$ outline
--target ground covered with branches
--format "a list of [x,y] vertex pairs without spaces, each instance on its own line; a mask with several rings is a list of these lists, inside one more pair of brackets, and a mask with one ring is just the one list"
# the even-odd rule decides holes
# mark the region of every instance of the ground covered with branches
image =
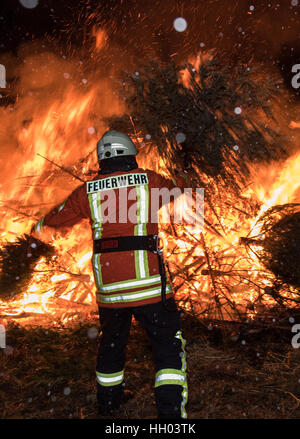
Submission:
[[[183,318],[183,328],[187,342],[189,394],[188,418],[266,418],[300,418],[300,349],[293,348],[291,344],[292,334],[291,329],[292,325],[287,321],[279,323],[273,327],[239,327],[234,336],[231,328],[208,324],[186,315]],[[7,330],[7,348],[0,350],[0,418],[78,418],[85,419],[102,418],[97,412],[95,392],[96,388],[94,373],[98,341],[97,333],[98,323],[96,319],[88,322],[61,328],[25,327],[9,323]],[[134,392],[134,396],[119,412],[114,418],[127,419],[148,419],[156,417],[153,390],[154,376],[155,372],[152,357],[151,346],[143,330],[134,321],[127,350],[126,379],[126,388]]]

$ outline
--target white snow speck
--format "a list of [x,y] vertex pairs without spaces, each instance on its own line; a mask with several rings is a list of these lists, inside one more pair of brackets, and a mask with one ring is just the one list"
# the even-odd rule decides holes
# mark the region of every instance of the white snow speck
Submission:
[[235,151],[239,150],[239,146],[238,145],[234,145],[233,148]]
[[151,135],[150,134],[146,134],[145,137],[145,139],[150,140],[151,139]]
[[204,47],[205,45],[205,43],[201,42],[200,45],[200,47]]
[[33,256],[32,255],[31,253],[27,253],[27,257],[29,258]]
[[29,9],[33,9],[34,8],[38,5],[39,1],[40,0],[19,0],[20,4],[24,7]]
[[176,31],[181,32],[185,31],[187,27],[187,22],[183,17],[179,17],[174,20],[173,25]]
[[111,343],[111,347],[114,348],[115,346],[115,344],[113,343]]
[[252,4],[249,8],[252,12],[255,8]]
[[290,323],[294,323],[295,321],[296,320],[292,317],[290,317],[289,320]]
[[179,143],[183,143],[186,139],[186,137],[184,133],[180,132],[178,134],[177,132],[176,138],[175,136],[177,142]]
[[63,75],[65,79],[69,79],[70,78],[70,74],[65,72]]
[[65,396],[66,396],[70,395],[71,391],[72,390],[68,387],[65,387],[63,392]]
[[37,244],[36,243],[32,243],[30,246],[32,247],[30,248],[36,248],[37,246]]
[[84,84],[88,83],[87,82],[87,79],[83,78],[81,82]]
[[89,339],[93,339],[97,338],[98,334],[98,331],[96,327],[91,327],[93,328],[89,328],[87,332],[87,335]]
[[89,127],[87,131],[88,131],[89,134],[95,134],[96,131],[94,127]]
[[241,342],[242,345],[245,345],[246,343],[245,339],[244,341],[243,339]]
[[207,329],[209,330],[213,330],[213,326],[211,325],[209,325]]
[[292,6],[297,6],[298,4],[298,0],[292,0],[291,3]]
[[242,110],[241,107],[235,107],[234,111],[236,115],[237,114],[241,114]]
[[28,402],[31,403],[33,399],[32,398],[28,398]]
[[110,265],[110,262],[106,262],[105,265],[108,266]]
[[8,355],[12,355],[14,351],[14,348],[12,346],[8,346],[8,344],[3,350],[4,354],[10,356]]

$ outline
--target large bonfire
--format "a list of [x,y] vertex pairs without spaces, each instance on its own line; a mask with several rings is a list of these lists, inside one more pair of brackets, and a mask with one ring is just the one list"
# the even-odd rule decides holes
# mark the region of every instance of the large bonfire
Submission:
[[[138,158],[140,166],[156,170],[168,176],[174,175],[179,169],[188,172],[194,187],[203,187],[205,191],[205,225],[203,230],[190,229],[186,224],[170,224],[161,230],[169,272],[179,305],[187,311],[208,319],[231,320],[251,319],[261,313],[271,313],[276,309],[290,309],[299,305],[299,285],[278,273],[271,262],[273,255],[269,237],[283,233],[277,222],[296,211],[300,193],[299,186],[300,153],[283,136],[288,130],[280,116],[280,86],[277,79],[263,80],[261,70],[239,66],[231,73],[210,53],[203,53],[184,66],[151,64],[132,74],[103,79],[95,70],[85,75],[81,60],[60,59],[45,49],[39,48],[36,53],[24,55],[23,63],[15,67],[19,80],[11,91],[17,98],[14,103],[1,107],[1,143],[5,148],[2,156],[1,203],[2,289],[0,293],[0,316],[37,324],[49,319],[55,322],[87,317],[96,311],[95,290],[91,265],[92,246],[89,223],[84,222],[68,230],[60,232],[48,231],[47,241],[54,249],[54,254],[41,255],[23,254],[23,260],[18,260],[13,251],[37,219],[63,200],[81,182],[92,178],[97,172],[95,142],[109,126],[126,130],[135,140],[140,150]],[[100,30],[95,41],[99,52],[107,40]],[[271,234],[266,222],[271,208],[276,227]],[[30,268],[30,276],[23,282],[22,265]],[[299,234],[298,215],[292,225],[292,233]],[[281,259],[277,250],[277,265],[289,263]],[[36,260],[29,265],[26,259],[34,256]],[[9,275],[12,283],[2,281]],[[294,152],[287,154],[288,147]]]

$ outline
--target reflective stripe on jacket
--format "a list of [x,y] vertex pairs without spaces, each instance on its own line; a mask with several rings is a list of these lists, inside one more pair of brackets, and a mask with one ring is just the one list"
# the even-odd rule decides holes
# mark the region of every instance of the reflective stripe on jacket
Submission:
[[[73,226],[84,218],[89,218],[94,239],[108,238],[118,236],[142,236],[150,234],[158,234],[158,209],[162,203],[153,202],[151,195],[154,188],[166,188],[170,190],[176,186],[185,187],[189,184],[180,176],[177,182],[169,180],[151,171],[138,168],[127,172],[121,171],[103,175],[99,174],[91,181],[85,183],[77,188],[66,200],[40,220],[35,227],[37,231],[41,233],[44,226],[57,228]],[[93,254],[92,260],[94,276],[97,289],[97,301],[101,306],[114,308],[130,306],[137,306],[161,301],[161,283],[157,255],[145,250],[136,250],[110,253]],[[171,285],[167,281],[166,292],[166,298],[170,297],[172,293]]]

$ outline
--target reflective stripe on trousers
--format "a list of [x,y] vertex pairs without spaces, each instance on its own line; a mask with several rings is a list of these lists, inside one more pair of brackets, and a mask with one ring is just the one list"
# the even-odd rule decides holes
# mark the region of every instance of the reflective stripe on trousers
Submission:
[[155,384],[155,388],[165,385],[178,385],[182,386],[182,390],[181,395],[182,399],[181,406],[181,418],[187,418],[187,415],[185,407],[187,402],[188,396],[188,390],[186,370],[187,365],[186,360],[186,354],[185,349],[186,341],[183,337],[181,331],[177,331],[175,337],[181,341],[181,350],[182,348],[181,357],[181,362],[182,366],[180,370],[178,369],[161,369],[156,373]]

